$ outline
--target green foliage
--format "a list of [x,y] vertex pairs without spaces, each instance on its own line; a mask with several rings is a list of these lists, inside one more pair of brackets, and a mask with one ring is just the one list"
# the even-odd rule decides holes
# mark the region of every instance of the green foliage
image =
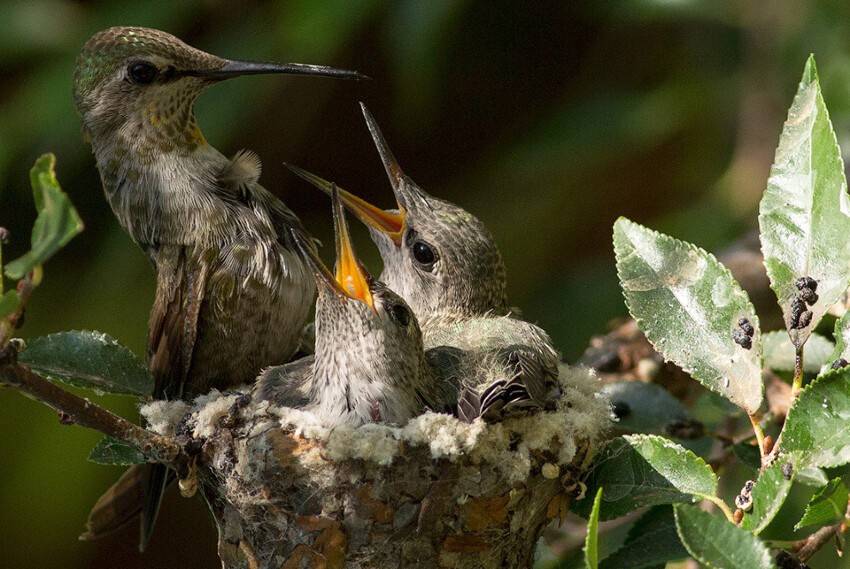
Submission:
[[[761,202],[759,219],[765,267],[784,314],[786,327],[795,346],[802,346],[829,306],[835,302],[850,283],[850,214],[843,161],[821,91],[814,58],[810,57],[806,64],[802,79],[785,123],[766,190]],[[816,282],[816,300],[801,298],[800,279],[811,278]]]
[[586,569],[598,569],[598,526],[600,505],[604,489],[600,487],[596,493],[587,526],[584,550],[585,564]]
[[18,293],[14,290],[10,290],[5,292],[0,298],[0,318],[4,318],[14,311],[17,308],[20,301]]
[[37,160],[30,173],[33,195],[38,216],[32,230],[31,250],[21,257],[7,264],[4,269],[6,276],[12,279],[20,279],[27,273],[45,262],[74,237],[83,230],[83,223],[68,197],[61,189],[55,175],[55,155],[46,153]]
[[795,526],[795,530],[812,525],[822,526],[832,524],[844,518],[848,503],[848,490],[840,478],[832,479],[814,495],[807,506],[804,516]]
[[801,466],[830,467],[839,466],[850,462],[850,383],[850,368],[843,368],[828,373],[820,377],[802,391],[787,416],[781,443],[783,451],[799,453]]
[[834,365],[840,366],[842,358],[846,362],[850,362],[850,311],[847,311],[836,321],[834,331],[835,344],[834,349],[825,362],[821,373],[825,373]]
[[[773,331],[763,335],[762,339],[764,356],[764,367],[777,371],[793,371],[795,367],[795,349],[787,333],[782,331]],[[816,333],[812,333],[806,343],[805,358],[803,364],[803,371],[809,373],[818,373],[822,366],[832,361],[831,355],[835,350],[835,345],[828,339]]]
[[665,389],[655,384],[632,381],[623,381],[606,385],[603,389],[616,410],[621,410],[624,414],[619,415],[618,420],[614,426],[619,430],[649,434],[666,435],[672,421],[690,422],[694,420],[692,416],[682,404]]
[[[600,512],[600,519],[607,520],[623,516],[642,506],[692,501],[716,496],[717,480],[712,470],[703,460],[684,448],[662,437],[651,435],[630,435],[614,439],[598,454],[590,468],[585,482],[587,486],[587,496],[594,495],[601,487],[606,489]],[[591,512],[592,502],[587,498],[574,502],[573,509],[578,514],[586,518]]]
[[604,559],[600,564],[600,569],[644,569],[659,566],[664,566],[665,562],[681,559],[688,556],[688,552],[684,549],[678,536],[672,508],[668,506],[656,506],[648,511],[636,521],[630,530],[622,547]]
[[757,535],[774,519],[789,493],[796,469],[794,458],[780,457],[760,475],[752,489],[751,493],[753,505],[751,510],[745,514],[741,523],[741,527]]
[[806,467],[804,468],[798,468],[795,473],[795,477],[794,481],[799,484],[811,487],[819,488],[825,485],[830,481],[823,469],[816,467]]
[[145,462],[144,455],[137,449],[126,444],[119,440],[109,436],[104,436],[92,449],[89,455],[88,460],[97,464],[127,466]]
[[614,225],[614,244],[618,273],[629,310],[656,349],[710,389],[722,395],[749,413],[757,412],[762,400],[760,331],[757,317],[747,295],[734,280],[729,271],[710,254],[692,245],[648,229],[621,217]]
[[[758,441],[763,439],[758,414],[762,401],[761,353],[766,367],[777,372],[793,372],[792,404],[779,433],[772,433],[778,446],[768,458],[750,443],[752,437],[739,437],[725,452],[759,474],[740,493],[740,526],[686,504],[696,498],[711,500],[733,518],[716,495],[716,477],[702,459],[659,437],[635,436],[615,439],[598,455],[587,478],[588,489],[606,487],[599,518],[619,517],[642,505],[673,503],[678,542],[661,548],[673,551],[682,544],[699,563],[712,567],[774,567],[767,547],[756,537],[775,520],[788,521],[777,516],[796,483],[819,488],[796,527],[832,525],[845,517],[849,492],[840,479],[828,480],[822,468],[842,466],[850,462],[850,367],[845,367],[850,357],[850,311],[835,323],[834,342],[811,331],[850,283],[850,207],[840,153],[820,90],[814,60],[810,58],[788,116],[760,210],[761,238],[768,275],[783,312],[786,331],[760,333],[756,313],[738,284],[713,256],[695,246],[648,229],[621,217],[614,225],[614,245],[621,284],[629,311],[655,348],[711,390],[749,413]],[[607,387],[618,409],[628,409],[622,427],[644,432],[657,432],[671,416],[688,412],[647,387]],[[602,566],[642,567],[658,565],[674,557],[653,556],[652,541],[644,550],[637,546],[655,527],[642,520],[632,528],[641,538],[628,537],[625,546],[603,562]],[[802,389],[803,372],[821,375]],[[584,515],[588,501],[576,503],[576,511]],[[654,520],[660,533],[665,531],[663,519]]]
[[761,541],[749,532],[729,523],[725,520],[701,510],[697,507],[683,504],[678,504],[674,506],[677,531],[684,546],[695,559],[706,566],[727,569],[776,569],[767,548]]
[[26,347],[19,355],[19,361],[46,378],[110,393],[143,396],[149,396],[153,390],[153,378],[144,363],[131,351],[106,334],[90,331],[72,331],[53,334],[28,341]]

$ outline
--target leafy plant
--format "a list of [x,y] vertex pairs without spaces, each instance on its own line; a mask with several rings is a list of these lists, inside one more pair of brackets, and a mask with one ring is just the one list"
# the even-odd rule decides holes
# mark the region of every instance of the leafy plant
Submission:
[[[97,392],[148,397],[153,389],[153,377],[144,363],[131,351],[106,334],[92,331],[68,331],[23,341],[11,337],[12,332],[19,327],[28,298],[41,282],[43,273],[42,265],[84,229],[82,220],[66,194],[62,191],[55,174],[56,157],[52,154],[46,154],[37,159],[30,173],[34,199],[38,215],[32,230],[30,251],[3,266],[3,274],[10,279],[18,280],[15,289],[3,292],[3,280],[0,276],[0,347],[7,356],[3,363],[8,363],[10,347],[14,349],[14,359],[28,373],[77,387],[88,388]],[[145,456],[116,440],[107,437],[92,450],[91,461],[114,464],[143,463]],[[14,373],[0,368],[0,379],[15,383]]]
[[[588,497],[605,487],[602,502],[592,510],[602,520],[623,516],[642,506],[654,505],[651,521],[639,519],[622,548],[608,557],[620,567],[662,566],[674,550],[680,559],[687,554],[709,567],[775,567],[771,554],[798,567],[834,536],[840,536],[848,516],[848,490],[839,477],[828,481],[822,469],[850,463],[850,369],[847,365],[850,322],[847,312],[835,325],[834,341],[812,332],[850,284],[850,204],[842,159],[820,88],[814,57],[810,57],[784,127],[766,189],[760,205],[760,234],[766,269],[784,316],[786,331],[763,333],[751,302],[727,269],[706,251],[622,218],[615,223],[613,237],[618,273],[628,308],[649,341],[668,360],[675,363],[710,390],[748,414],[753,431],[728,447],[723,459],[710,464],[671,440],[657,435],[626,435],[613,439],[596,457],[587,477]],[[763,541],[759,536],[775,518],[789,494],[807,486],[819,487],[796,527],[776,528],[787,535],[803,526],[816,530],[805,540]],[[735,458],[756,466],[756,478],[746,483],[735,500],[735,512],[717,492],[716,468]],[[765,415],[763,365],[776,373],[791,372],[791,406],[785,418]],[[664,547],[637,549],[635,544],[648,532],[664,532]],[[638,401],[627,418],[628,426],[653,425],[632,415],[642,408]],[[591,500],[586,498],[575,503],[574,511],[584,516],[591,512]],[[699,500],[715,506],[725,515],[720,517],[691,504]],[[747,439],[755,437],[759,455],[749,454]],[[763,426],[774,423],[775,433],[766,435]],[[806,374],[819,376],[804,386]],[[674,511],[658,509],[672,503]],[[670,412],[676,409],[668,403],[664,407]],[[613,565],[604,558],[602,567]]]

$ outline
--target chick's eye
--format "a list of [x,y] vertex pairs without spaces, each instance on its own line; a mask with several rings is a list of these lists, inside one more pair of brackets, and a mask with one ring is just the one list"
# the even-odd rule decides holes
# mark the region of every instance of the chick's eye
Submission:
[[416,241],[412,247],[413,256],[415,261],[426,269],[431,269],[437,257],[435,252],[431,245],[423,241]]
[[151,84],[156,78],[158,74],[158,68],[149,62],[136,62],[129,65],[128,70],[128,76],[135,84],[146,85]]
[[401,304],[396,304],[390,307],[389,312],[390,317],[401,326],[405,327],[409,324],[411,319],[411,315],[409,309],[405,306]]

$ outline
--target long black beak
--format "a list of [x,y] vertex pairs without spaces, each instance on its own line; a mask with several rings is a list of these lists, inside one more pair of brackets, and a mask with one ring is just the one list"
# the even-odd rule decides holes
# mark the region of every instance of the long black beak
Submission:
[[293,63],[280,64],[230,60],[226,60],[225,65],[216,69],[194,70],[185,73],[214,80],[221,80],[246,75],[273,74],[294,74],[330,77],[342,79],[364,80],[370,78],[355,71],[323,66]]
[[361,101],[360,106],[374,143],[382,161],[391,184],[400,212],[403,216],[421,206],[427,205],[429,197],[411,180],[405,175],[389,147],[374,118],[365,105]]

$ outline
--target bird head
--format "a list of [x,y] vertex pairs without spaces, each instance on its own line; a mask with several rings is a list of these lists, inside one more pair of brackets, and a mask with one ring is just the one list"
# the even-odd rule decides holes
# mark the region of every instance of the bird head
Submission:
[[[334,274],[325,266],[312,246],[298,232],[292,231],[292,238],[314,274],[318,287],[316,311],[316,358],[319,365],[331,358],[335,373],[366,374],[373,379],[383,378],[387,382],[393,382],[417,371],[424,361],[421,331],[412,311],[405,301],[381,282],[374,279],[355,255],[339,191],[333,186],[332,191],[337,262]],[[340,357],[346,361],[345,365],[340,366]]]
[[[392,185],[397,207],[385,211],[342,189],[338,190],[342,204],[367,226],[380,251],[384,264],[381,280],[405,298],[420,319],[438,313],[476,315],[491,311],[499,313],[507,311],[506,272],[501,255],[491,234],[480,220],[459,206],[429,195],[404,174],[389,148],[372,115],[362,106],[365,118]],[[335,185],[301,169],[287,165],[292,171],[329,195]]]
[[85,128],[94,140],[122,132],[125,138],[142,137],[154,138],[163,150],[196,146],[205,142],[194,120],[193,105],[196,98],[206,87],[222,80],[243,75],[278,73],[317,75],[346,78],[362,78],[358,73],[333,68],[296,64],[256,63],[224,59],[189,46],[174,36],[158,30],[136,27],[114,27],[97,33],[86,43],[77,59],[73,84],[73,93],[76,106],[83,119]]

